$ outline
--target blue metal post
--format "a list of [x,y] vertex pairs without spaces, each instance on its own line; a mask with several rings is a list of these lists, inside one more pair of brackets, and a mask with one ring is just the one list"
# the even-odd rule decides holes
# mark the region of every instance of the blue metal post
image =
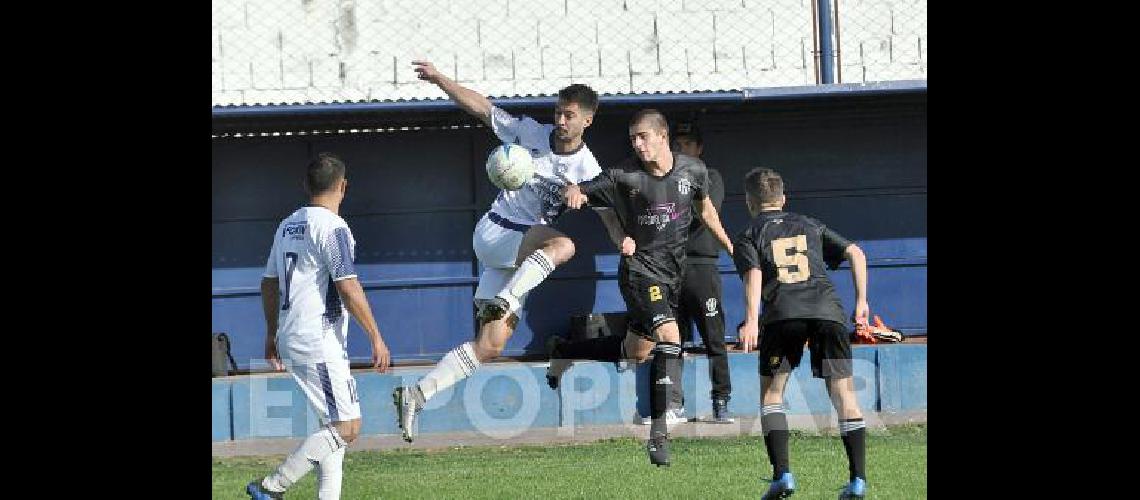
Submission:
[[819,34],[820,44],[821,84],[831,84],[835,83],[835,53],[833,41],[834,39],[834,25],[832,15],[831,0],[817,0],[818,7],[817,12],[820,30]]

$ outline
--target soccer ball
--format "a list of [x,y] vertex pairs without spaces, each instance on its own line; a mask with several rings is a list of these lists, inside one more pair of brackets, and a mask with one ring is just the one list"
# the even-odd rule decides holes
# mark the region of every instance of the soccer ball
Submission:
[[528,150],[518,145],[512,144],[506,144],[496,147],[490,154],[486,163],[487,175],[492,184],[501,189],[511,191],[520,189],[534,174],[535,170],[534,162]]

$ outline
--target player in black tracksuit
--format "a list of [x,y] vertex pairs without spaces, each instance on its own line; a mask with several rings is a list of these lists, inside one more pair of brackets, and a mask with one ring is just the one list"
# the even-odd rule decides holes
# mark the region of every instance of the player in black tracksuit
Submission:
[[[825,379],[827,389],[838,414],[840,434],[849,462],[850,481],[838,498],[863,498],[865,490],[865,426],[852,384],[852,361],[849,331],[842,306],[824,267],[834,269],[845,259],[850,261],[856,297],[854,316],[857,323],[866,324],[869,308],[866,298],[866,259],[859,247],[813,218],[784,211],[783,180],[772,169],[756,168],[745,176],[748,209],[754,218],[735,240],[734,262],[744,282],[746,306],[745,321],[739,328],[740,340],[745,352],[755,346],[760,328],[758,352],[762,391],[761,418],[765,444],[773,469],[773,481],[762,499],[786,498],[795,490],[795,482],[789,466],[787,422],[783,406],[783,391],[790,373],[800,362],[806,341],[811,354],[811,367],[814,377]],[[763,314],[758,310],[762,300]]]
[[[709,230],[698,220],[694,220],[690,227],[690,235],[687,245],[687,256],[679,295],[678,322],[683,343],[691,342],[693,338],[692,323],[696,325],[707,351],[713,413],[711,422],[728,424],[735,422],[728,414],[728,404],[731,394],[731,384],[725,340],[725,324],[722,295],[722,281],[717,265],[719,258],[720,246]],[[699,159],[703,151],[703,138],[700,130],[695,123],[683,122],[676,125],[673,135],[674,150]],[[708,168],[709,186],[707,192],[719,214],[721,210],[725,190],[721,175],[716,169]],[[683,414],[683,396],[681,384],[677,384],[669,408]]]
[[[657,465],[669,465],[668,438],[664,417],[671,386],[680,383],[680,339],[676,319],[677,295],[684,264],[691,220],[696,213],[731,255],[732,245],[707,194],[708,177],[705,165],[698,159],[669,151],[668,124],[661,113],[651,109],[638,112],[630,122],[630,139],[636,155],[590,181],[568,186],[565,192],[568,208],[578,208],[587,202],[593,207],[611,207],[624,231],[623,254],[619,267],[619,286],[627,308],[630,328],[625,337],[613,336],[556,344],[551,355],[552,359],[589,359],[616,362],[622,358],[643,362],[652,355],[650,400],[652,425],[647,446],[651,462]],[[557,379],[561,372],[550,374]]]

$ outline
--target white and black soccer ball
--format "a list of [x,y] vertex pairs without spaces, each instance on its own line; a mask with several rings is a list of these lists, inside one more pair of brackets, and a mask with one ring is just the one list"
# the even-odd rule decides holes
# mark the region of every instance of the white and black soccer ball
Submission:
[[505,144],[497,147],[490,153],[486,163],[486,169],[489,180],[498,188],[511,191],[520,189],[535,174],[535,167],[533,159],[527,149],[515,144]]

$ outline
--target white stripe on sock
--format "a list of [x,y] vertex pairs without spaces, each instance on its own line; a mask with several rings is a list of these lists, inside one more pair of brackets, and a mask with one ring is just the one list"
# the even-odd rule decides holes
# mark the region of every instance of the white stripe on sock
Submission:
[[761,405],[760,411],[762,416],[771,414],[776,413],[784,413],[784,408],[782,404],[773,404],[771,405]]

